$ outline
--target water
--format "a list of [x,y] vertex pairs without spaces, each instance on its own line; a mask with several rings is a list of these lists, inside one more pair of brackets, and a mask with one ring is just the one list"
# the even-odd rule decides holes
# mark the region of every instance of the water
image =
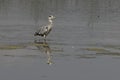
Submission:
[[[0,72],[0,79],[3,80],[75,80],[73,79],[80,80],[111,80],[115,79],[119,80],[120,78],[119,76],[120,72],[119,68],[120,66],[120,34],[119,30],[120,30],[119,26],[120,18],[119,14],[120,14],[119,6],[120,0],[0,0]],[[47,17],[52,14],[57,18],[54,21],[54,27],[51,33],[47,37],[46,41],[39,37],[34,37],[34,32],[42,25],[47,24]]]

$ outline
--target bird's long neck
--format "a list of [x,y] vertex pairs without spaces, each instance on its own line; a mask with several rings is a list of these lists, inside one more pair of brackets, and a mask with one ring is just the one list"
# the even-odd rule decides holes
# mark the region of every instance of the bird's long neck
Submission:
[[52,23],[54,22],[50,19],[48,20],[50,25],[54,24]]

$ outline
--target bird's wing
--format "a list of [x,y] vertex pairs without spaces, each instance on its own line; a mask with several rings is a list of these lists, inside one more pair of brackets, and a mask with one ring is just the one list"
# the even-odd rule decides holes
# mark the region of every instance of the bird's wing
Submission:
[[37,31],[37,33],[42,34],[44,34],[48,29],[48,27],[47,26],[44,26],[40,27]]

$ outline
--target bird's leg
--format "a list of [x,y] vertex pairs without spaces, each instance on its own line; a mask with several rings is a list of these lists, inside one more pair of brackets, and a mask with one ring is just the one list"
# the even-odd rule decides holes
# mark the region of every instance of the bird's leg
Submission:
[[42,36],[44,37],[44,40],[46,40],[46,35]]
[[46,43],[46,39],[44,37],[44,43]]

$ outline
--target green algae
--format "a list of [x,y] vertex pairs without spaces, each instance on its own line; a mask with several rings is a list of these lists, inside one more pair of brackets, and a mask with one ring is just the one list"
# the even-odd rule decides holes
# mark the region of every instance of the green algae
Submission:
[[25,48],[25,46],[17,45],[0,45],[0,50],[9,50],[16,49],[20,49]]

